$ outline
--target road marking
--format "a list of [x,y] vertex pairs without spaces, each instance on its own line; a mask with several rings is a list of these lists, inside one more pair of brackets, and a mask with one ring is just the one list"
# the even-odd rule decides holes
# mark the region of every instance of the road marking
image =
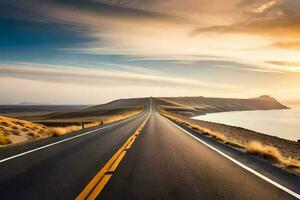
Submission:
[[122,151],[122,153],[120,155],[109,169],[108,171],[112,173],[115,171],[122,160],[126,153],[126,151]]
[[39,147],[31,150],[29,150],[25,152],[17,154],[13,156],[8,157],[0,160],[0,163],[2,163],[24,155],[38,151],[55,145],[71,140],[77,138],[90,134],[97,131],[111,127],[119,124],[125,122],[125,120],[121,120],[123,121],[117,122],[116,123],[103,127],[101,127],[97,129],[90,131],[74,136],[68,138],[55,142]]
[[100,182],[93,191],[87,198],[87,200],[92,200],[96,199],[99,193],[101,192],[104,187],[108,182],[112,175],[113,174],[106,174],[101,180]]
[[128,149],[131,147],[137,136],[141,131],[150,117],[152,111],[150,106],[150,111],[148,115],[144,121],[119,149],[96,175],[76,198],[76,200],[85,200],[83,199],[93,200],[97,198],[103,189],[104,187],[108,182],[112,175],[119,165],[124,157]]
[[280,189],[297,198],[298,199],[300,199],[300,195],[297,193],[283,186],[267,177],[249,167],[231,157],[214,147],[200,139],[189,132],[176,124],[174,122],[167,118],[172,124],[186,133],[190,136],[202,143],[211,149],[215,151],[221,155],[228,159],[239,166],[255,175],[264,180],[275,186]]
[[128,145],[127,144],[126,150],[131,148],[131,147],[135,140],[137,136],[135,134],[135,137],[133,137]]

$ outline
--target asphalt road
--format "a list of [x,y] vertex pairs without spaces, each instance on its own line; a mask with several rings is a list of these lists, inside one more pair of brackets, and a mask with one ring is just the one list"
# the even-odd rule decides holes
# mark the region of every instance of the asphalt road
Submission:
[[[38,199],[48,200],[59,199],[63,200],[70,199],[75,199],[82,189],[107,161],[112,155],[127,139],[145,118],[147,113],[144,113],[136,118],[127,120],[118,124],[104,128],[86,135],[63,142],[7,161],[0,163],[0,200],[8,199],[33,200]],[[88,131],[97,129],[99,127],[83,131],[60,138],[52,138],[10,148],[0,149],[0,160],[10,156],[14,155],[68,138],[76,136]]]
[[[124,157],[99,195],[97,199],[222,199],[261,199],[265,200],[288,199],[297,199],[294,196],[241,167],[202,143],[160,115],[154,108],[145,125]],[[0,199],[75,199],[79,194],[113,155],[145,120],[149,110],[137,117],[104,127],[99,130],[93,129],[86,131],[95,131],[82,136],[35,151],[0,163]],[[276,182],[278,184],[300,195],[300,180],[299,176],[288,173],[271,165],[263,160],[249,155],[244,154],[208,138],[197,135],[190,130],[187,130],[201,140]],[[84,134],[85,130],[60,138],[52,138],[0,150],[0,160],[36,148],[72,137]]]

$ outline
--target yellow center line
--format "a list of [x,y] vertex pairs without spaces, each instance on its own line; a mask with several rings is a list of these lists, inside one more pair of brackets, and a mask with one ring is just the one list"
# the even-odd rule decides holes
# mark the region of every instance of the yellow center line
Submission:
[[102,179],[98,185],[97,185],[93,191],[87,198],[87,200],[92,200],[96,199],[98,195],[102,190],[104,187],[108,182],[112,175],[113,174],[106,174]]
[[150,116],[150,112],[147,117],[144,121],[137,129],[127,140],[121,147],[110,159],[104,166],[88,184],[83,190],[76,198],[76,200],[86,200],[84,199],[93,200],[97,198],[97,197],[103,189],[104,187],[108,182],[112,175],[112,174],[116,169],[124,157],[126,153],[127,149],[128,151],[134,142],[149,118]]
[[135,140],[136,137],[132,138],[132,139],[128,145],[126,146],[126,150],[130,149]]
[[126,151],[122,151],[122,153],[120,155],[109,169],[106,173],[113,173],[116,169],[122,160],[126,153]]

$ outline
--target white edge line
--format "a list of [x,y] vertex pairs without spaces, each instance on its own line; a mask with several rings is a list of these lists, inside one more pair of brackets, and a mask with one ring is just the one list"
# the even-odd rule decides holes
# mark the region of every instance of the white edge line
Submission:
[[239,166],[257,176],[275,186],[280,189],[297,198],[298,199],[300,199],[300,195],[293,191],[283,186],[267,177],[249,167],[245,165],[231,157],[214,147],[205,142],[197,137],[190,133],[186,130],[176,124],[172,121],[168,119],[171,123],[192,137],[218,153],[231,161]]
[[84,136],[97,131],[111,127],[119,124],[125,122],[125,120],[121,120],[123,121],[120,121],[110,125],[89,131],[78,135],[61,140],[56,142],[52,143],[36,148],[35,148],[31,150],[26,151],[22,153],[17,154],[13,156],[8,157],[1,160],[0,159],[0,163],[2,163],[15,158],[20,157],[24,155],[38,151],[42,149],[44,149],[61,143],[77,138]]

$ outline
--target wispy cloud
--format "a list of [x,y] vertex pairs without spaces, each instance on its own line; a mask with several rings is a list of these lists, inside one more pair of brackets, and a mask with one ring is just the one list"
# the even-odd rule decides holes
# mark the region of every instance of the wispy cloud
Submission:
[[245,12],[244,16],[240,20],[235,23],[224,25],[217,25],[205,27],[200,27],[192,32],[193,35],[195,35],[207,32],[220,33],[246,34],[264,36],[269,36],[277,38],[299,38],[300,34],[300,16],[299,12],[300,4],[297,0],[264,0],[262,1],[244,1],[239,4],[241,10]]
[[84,84],[92,86],[103,85],[111,86],[126,85],[130,85],[170,87],[181,87],[198,88],[196,89],[204,88],[208,88],[214,90],[232,90],[238,87],[233,85],[220,84],[212,82],[208,82],[191,80],[175,77],[167,77],[155,75],[152,75],[122,71],[97,69],[91,69],[76,67],[69,66],[49,65],[41,65],[26,63],[18,63],[16,64],[0,64],[0,76],[34,80],[50,82],[58,82],[76,84]]
[[282,61],[266,61],[266,63],[277,65],[284,66],[296,67],[300,67],[300,62],[296,62]]
[[276,42],[272,44],[272,47],[286,49],[291,50],[295,50],[299,51],[300,49],[300,41],[298,40],[294,41],[282,41]]

